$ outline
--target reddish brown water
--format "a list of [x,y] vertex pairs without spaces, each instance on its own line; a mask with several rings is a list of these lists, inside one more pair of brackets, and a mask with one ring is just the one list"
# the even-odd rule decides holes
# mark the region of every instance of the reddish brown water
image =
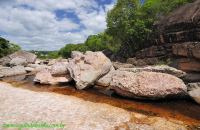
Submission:
[[171,100],[149,101],[144,101],[140,100],[126,99],[116,95],[109,91],[105,91],[105,89],[101,88],[97,88],[97,87],[86,90],[79,90],[75,89],[73,85],[66,84],[54,86],[42,85],[35,84],[32,82],[33,76],[17,76],[15,77],[14,77],[3,79],[4,82],[7,82],[13,84],[14,86],[34,91],[45,92],[53,92],[61,94],[74,96],[89,101],[99,103],[104,103],[121,108],[125,109],[126,110],[140,113],[151,116],[156,116],[163,117],[169,119],[173,119],[181,121],[185,123],[190,128],[195,130],[196,129],[200,129],[200,105],[196,104],[193,100],[189,99],[175,99]]

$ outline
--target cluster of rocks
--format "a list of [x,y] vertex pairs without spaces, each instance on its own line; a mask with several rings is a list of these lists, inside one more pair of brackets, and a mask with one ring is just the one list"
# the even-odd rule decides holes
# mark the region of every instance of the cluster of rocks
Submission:
[[[170,66],[183,71],[186,73],[183,79],[186,84],[196,84],[196,86],[199,86],[200,78],[200,21],[200,1],[197,0],[192,3],[187,4],[177,9],[172,12],[167,16],[163,18],[159,21],[155,23],[154,28],[155,26],[155,40],[152,45],[135,53],[135,57],[127,59],[127,63],[137,66],[144,66],[151,65],[162,64],[161,60],[162,61]],[[199,92],[196,87],[193,87],[193,91],[196,93],[190,92],[196,96]],[[135,72],[135,69],[131,70]],[[145,71],[147,69],[145,66]],[[184,11],[187,10],[187,13]]]
[[[108,90],[113,90],[118,94],[125,97],[132,98],[141,99],[156,100],[154,99],[172,98],[185,97],[189,95],[195,99],[195,101],[199,102],[199,93],[195,90],[199,91],[199,84],[195,84],[195,87],[189,87],[190,89],[188,89],[183,80],[187,74],[182,71],[165,65],[161,66],[156,66],[136,67],[131,64],[125,64],[116,62],[112,63],[102,52],[94,52],[88,51],[85,53],[74,51],[69,59],[57,59],[46,61],[38,60],[35,55],[28,52],[19,53],[19,52],[12,54],[14,58],[10,58],[10,62],[5,64],[11,66],[6,68],[4,63],[4,66],[0,67],[0,73],[1,77],[6,76],[10,76],[20,74],[35,73],[34,83],[35,82],[42,84],[55,85],[55,84],[75,82],[77,89],[86,89],[95,86],[99,86],[103,87]],[[28,57],[24,56],[27,54],[29,55]],[[187,91],[189,90],[189,94]]]
[[[149,65],[158,64],[160,61],[160,59],[170,59],[170,61],[169,65],[186,72],[191,75],[194,74],[194,77],[197,77],[197,73],[199,78],[191,79],[188,80],[196,80],[200,81],[200,21],[200,1],[198,0],[191,3],[189,3],[177,9],[172,12],[167,16],[156,22],[154,26],[155,28],[155,41],[152,43],[153,45],[149,47],[136,52],[135,57],[133,58],[128,59],[127,62],[136,65],[140,66],[143,65]],[[185,10],[187,10],[187,13],[185,13]]]

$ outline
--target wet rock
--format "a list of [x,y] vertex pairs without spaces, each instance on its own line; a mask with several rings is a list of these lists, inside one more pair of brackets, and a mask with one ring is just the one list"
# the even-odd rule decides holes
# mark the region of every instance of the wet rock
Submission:
[[14,76],[17,75],[26,74],[25,68],[22,66],[13,66],[15,67],[10,68],[12,67],[6,67],[0,68],[0,75],[2,75],[4,77]]
[[72,52],[72,59],[69,59],[69,62],[68,69],[72,78],[74,79],[76,83],[76,87],[79,89],[83,89],[88,87],[92,85],[94,85],[95,81],[97,80],[109,72],[111,67],[112,67],[112,62],[101,52],[94,52],[88,51],[84,54],[77,52]]
[[115,69],[124,68],[130,68],[134,67],[134,65],[126,63],[114,62],[113,61],[113,66]]
[[70,76],[69,78],[63,77],[53,77],[49,71],[47,70],[43,70],[39,72],[38,72],[35,77],[34,80],[34,82],[37,82],[41,84],[46,84],[53,85],[63,83],[67,83],[71,81],[71,80]]
[[113,89],[120,95],[126,97],[132,98],[149,99],[156,99],[177,97],[181,97],[187,94],[187,90],[186,86],[182,80],[174,76],[168,74],[153,72],[138,72],[134,73],[132,72],[122,71],[116,70],[118,71],[115,71],[112,77],[112,80],[110,84],[111,89]]
[[192,99],[194,99],[199,105],[200,103],[200,82],[196,83],[190,83],[186,86],[188,87],[188,92]]
[[115,70],[114,67],[111,67],[111,70],[108,72],[110,73],[108,73],[104,76],[98,80],[97,80],[95,84],[99,86],[108,87],[110,86],[110,83],[112,79],[112,76]]
[[13,66],[21,65],[22,66],[26,66],[28,64],[27,60],[23,57],[16,57],[14,58],[10,61],[10,65]]
[[68,64],[68,62],[56,62],[56,63],[52,65],[50,70],[51,74],[56,75],[60,75],[69,74],[69,72],[67,68]]
[[124,71],[135,72],[133,73],[138,72],[146,71],[149,72],[157,72],[170,74],[180,78],[182,78],[186,76],[186,73],[182,71],[172,67],[170,67],[166,65],[160,65],[156,66],[148,66],[144,67],[128,68],[121,68],[118,70]]
[[22,57],[26,59],[28,63],[35,63],[37,56],[34,54],[29,52],[23,51],[18,51],[8,56],[12,59],[18,57]]

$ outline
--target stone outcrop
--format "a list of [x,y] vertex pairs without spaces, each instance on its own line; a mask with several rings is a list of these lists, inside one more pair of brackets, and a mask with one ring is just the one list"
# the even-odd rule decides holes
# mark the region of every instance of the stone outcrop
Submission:
[[107,74],[112,66],[112,62],[101,52],[92,52],[88,51],[84,54],[83,54],[79,52],[72,52],[72,59],[69,59],[68,69],[72,78],[74,79],[76,83],[76,87],[79,89],[83,89],[89,87],[89,86],[94,84],[95,81],[99,79],[103,76]]
[[51,66],[44,65],[34,64],[28,64],[26,68],[27,71],[32,72],[39,72],[45,69],[46,69],[50,70],[51,68]]
[[56,62],[56,63],[52,65],[50,70],[51,74],[56,75],[62,75],[69,74],[67,67],[68,67],[68,62]]
[[137,59],[136,57],[134,58],[128,58],[126,62],[129,64],[131,64],[135,66],[140,66],[153,65],[158,64],[160,59],[155,57],[151,58]]
[[190,58],[183,58],[179,59],[173,59],[172,62],[171,66],[172,66],[179,69],[184,71],[187,72],[200,72],[200,62],[198,60]]
[[200,82],[196,83],[191,83],[187,85],[188,89],[189,92],[188,92],[192,99],[193,99],[198,103],[200,104]]
[[42,84],[45,84],[54,85],[62,83],[67,83],[71,81],[72,80],[71,77],[66,78],[68,77],[53,77],[49,71],[47,70],[43,70],[39,72],[38,72],[35,77],[34,79],[34,83],[35,82]]
[[95,82],[96,85],[105,87],[109,87],[110,85],[110,83],[112,79],[113,73],[115,72],[115,68],[113,67],[111,67],[111,69],[108,74],[107,74]]
[[[148,58],[149,59],[156,59],[165,61],[169,58],[172,63],[168,64],[173,66],[171,67],[176,67],[178,69],[188,72],[200,72],[200,16],[200,1],[196,0],[195,2],[186,4],[177,9],[173,11],[167,16],[164,17],[158,21],[154,24],[154,32],[155,40],[148,47],[139,51],[135,53],[135,58],[129,59],[127,60],[128,64],[132,62],[133,65],[142,66],[147,65],[158,64],[158,62],[146,62]],[[187,10],[187,13],[184,12]],[[174,66],[174,64],[178,64],[176,65]]]
[[124,71],[118,71],[120,70],[116,71],[115,71],[112,77],[112,80],[110,84],[111,89],[114,89],[119,95],[131,98],[148,99],[159,99],[163,98],[184,96],[187,92],[187,90],[186,86],[183,82],[183,81],[176,77],[168,74],[152,72],[136,72],[136,73]]
[[197,42],[185,42],[187,43],[178,44],[174,44],[172,47],[172,53],[177,56],[181,56],[185,57],[192,58],[200,59],[200,44]]
[[[158,44],[169,43],[185,42],[194,41],[200,41],[200,25],[199,21],[200,17],[200,1],[198,0],[195,1],[195,2],[187,4],[173,11],[167,16],[162,19],[155,24],[158,30],[158,36],[157,42]],[[185,12],[187,9],[187,13]]]
[[26,59],[28,63],[35,63],[37,56],[34,54],[29,52],[23,51],[19,51],[14,53],[10,55],[9,54],[10,59],[13,59],[17,57],[22,57]]
[[1,77],[6,77],[13,76],[17,75],[26,74],[25,68],[22,66],[13,66],[15,67],[10,68],[12,67],[1,67],[0,69],[0,73]]
[[15,57],[17,58],[13,58],[10,62],[9,64],[12,66],[18,66],[16,65],[26,66],[28,63],[26,59],[22,57]]
[[186,73],[180,70],[178,70],[174,68],[170,67],[166,65],[160,65],[156,66],[149,66],[143,67],[127,68],[121,68],[118,70],[124,71],[135,72],[133,73],[145,71],[150,72],[156,72],[165,73],[176,76],[176,77],[180,78],[184,78],[186,75]]
[[124,68],[133,68],[135,66],[133,64],[123,63],[117,62],[113,62],[113,66],[115,69]]

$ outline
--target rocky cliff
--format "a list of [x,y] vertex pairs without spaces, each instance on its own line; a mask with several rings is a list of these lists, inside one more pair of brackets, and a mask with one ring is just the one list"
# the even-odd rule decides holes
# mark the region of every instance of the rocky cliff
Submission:
[[197,80],[198,76],[200,81],[200,24],[200,0],[185,5],[177,9],[172,12],[167,16],[163,18],[159,21],[155,23],[155,38],[156,36],[154,43],[151,47],[138,51],[135,58],[128,59],[128,62],[136,65],[157,64],[160,60],[165,59],[163,60],[170,59],[170,65],[177,68],[187,72],[190,74],[195,74],[196,78],[194,79],[189,79],[192,80]]

